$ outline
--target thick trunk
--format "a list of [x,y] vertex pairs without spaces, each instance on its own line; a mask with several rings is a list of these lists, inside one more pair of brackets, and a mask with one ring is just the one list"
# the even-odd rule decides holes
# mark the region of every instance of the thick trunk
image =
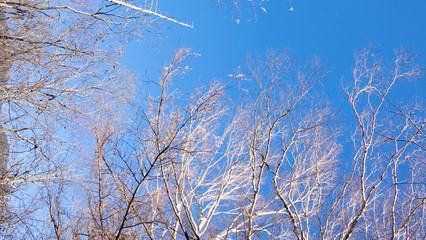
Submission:
[[[9,144],[7,140],[7,136],[3,128],[2,124],[2,120],[4,117],[2,113],[2,96],[0,99],[0,225],[4,220],[4,213],[7,202],[8,191],[8,187],[2,183],[2,179],[6,178],[9,150]],[[0,38],[0,94],[4,94],[4,89],[7,83],[8,73],[10,66],[10,58],[5,40]],[[5,36],[7,33],[7,29],[5,16],[4,12],[2,8],[0,8],[0,36]]]

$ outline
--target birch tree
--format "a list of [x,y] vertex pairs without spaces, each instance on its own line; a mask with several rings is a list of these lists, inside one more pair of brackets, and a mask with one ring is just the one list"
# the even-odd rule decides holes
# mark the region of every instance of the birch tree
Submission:
[[[352,110],[355,123],[352,134],[344,132],[342,136],[336,135],[335,119],[323,95],[318,98],[312,97],[314,74],[320,72],[315,66],[299,73],[293,77],[299,84],[291,85],[291,80],[286,79],[285,83],[274,85],[274,81],[279,82],[282,66],[280,58],[268,58],[266,66],[260,62],[253,64],[252,78],[258,83],[259,89],[253,97],[247,96],[253,103],[250,108],[246,130],[249,141],[250,159],[252,163],[251,184],[247,191],[246,217],[241,220],[241,237],[249,238],[307,239],[311,238],[332,239],[386,238],[409,239],[421,239],[424,231],[423,217],[425,208],[424,187],[424,139],[423,128],[425,120],[422,98],[416,99],[406,105],[395,102],[392,98],[396,86],[401,86],[408,81],[414,81],[422,71],[414,62],[414,57],[404,50],[395,51],[395,60],[389,65],[371,49],[366,49],[356,54],[353,72],[353,80],[345,89]],[[338,144],[338,139],[344,139],[349,135],[354,148],[352,161],[342,157],[347,155],[340,155],[340,150],[345,145]],[[302,101],[312,98],[310,105]],[[262,219],[267,213],[274,217]],[[284,92],[281,96],[273,93]],[[275,211],[270,210],[273,205]]]
[[[0,178],[3,179],[5,178],[7,171],[7,161],[9,153],[9,145],[7,141],[7,137],[3,129],[3,126],[0,121]],[[0,41],[0,88],[3,88],[4,85],[6,85],[8,76],[8,71],[10,67],[10,62],[6,60],[10,58],[9,53],[4,43],[4,41]],[[4,215],[8,193],[7,185],[0,183],[0,225],[4,220]],[[0,11],[0,34],[3,35],[7,32],[5,17],[4,13]],[[1,90],[1,94],[4,95],[3,90]],[[0,106],[1,108],[2,102],[0,99]],[[0,108],[0,115],[3,114]]]
[[[333,204],[325,222],[337,221],[345,224],[339,227],[334,223],[330,233],[344,239],[364,237],[402,239],[421,239],[424,232],[423,218],[425,206],[424,169],[424,145],[425,137],[423,133],[425,118],[423,104],[421,99],[417,99],[405,106],[395,102],[392,98],[392,92],[405,81],[411,81],[419,76],[421,70],[414,62],[414,57],[404,50],[396,51],[393,63],[388,65],[371,49],[366,49],[355,56],[355,66],[353,72],[353,82],[345,89],[356,120],[356,130],[352,136],[355,153],[351,163],[352,167],[347,174],[346,179],[337,198]],[[345,206],[339,217],[333,218],[334,208],[339,206],[343,201]],[[345,197],[348,191],[353,192]]]
[[[64,178],[69,179],[76,174],[71,171],[77,168],[79,159],[76,154],[80,150],[78,137],[84,126],[85,119],[95,117],[101,101],[124,102],[133,93],[132,77],[125,69],[119,66],[118,60],[123,51],[121,45],[132,37],[142,38],[155,31],[154,22],[157,18],[183,25],[185,24],[156,12],[148,5],[137,6],[121,1],[98,1],[94,2],[49,0],[30,0],[26,1],[1,1],[0,6],[0,87],[1,121],[0,132],[1,216],[2,228],[7,229],[5,236],[33,237],[42,234],[39,223],[45,221],[32,213],[46,210],[45,202],[37,195],[48,194],[41,186],[48,182],[63,182]],[[45,196],[48,201],[53,196]]]
[[78,1],[5,1],[0,4],[0,99],[1,108],[0,141],[0,221],[2,238],[113,239],[310,239],[422,239],[424,233],[425,189],[424,105],[422,97],[406,103],[393,99],[399,86],[420,76],[421,69],[407,51],[396,51],[394,61],[389,65],[369,48],[356,54],[352,79],[343,83],[350,110],[349,127],[341,126],[339,113],[321,89],[321,81],[328,73],[315,57],[302,64],[285,54],[269,52],[264,56],[250,59],[248,65],[222,81],[214,80],[182,94],[174,85],[189,69],[184,60],[193,54],[189,49],[179,49],[162,69],[158,79],[140,89],[131,74],[118,64],[122,46],[130,37],[141,37],[154,30],[156,18],[191,27],[182,21],[163,15],[148,4],[140,6],[126,1],[112,0],[89,3]]
[[[315,180],[326,185],[331,183],[334,175],[330,172],[336,158],[338,149],[334,136],[319,140],[319,135],[327,133],[326,126],[331,119],[324,101],[316,105],[312,102],[314,95],[310,93],[325,74],[316,60],[300,68],[286,55],[277,55],[270,53],[265,61],[256,61],[251,64],[246,74],[240,73],[230,76],[230,80],[223,83],[215,82],[197,89],[187,98],[173,91],[173,80],[188,68],[181,65],[189,52],[184,49],[177,52],[169,65],[163,68],[158,85],[158,96],[146,92],[143,104],[136,104],[134,125],[127,134],[114,137],[108,133],[113,128],[107,124],[104,129],[107,133],[95,131],[94,135],[101,147],[96,150],[97,154],[103,152],[103,156],[95,159],[95,173],[90,196],[87,202],[91,223],[83,226],[97,226],[98,235],[85,234],[91,237],[117,238],[121,237],[161,239],[210,239],[272,237],[280,238],[293,231],[286,223],[287,210],[281,206],[277,193],[283,194],[284,171],[283,162],[293,161],[290,167],[297,169],[290,183],[296,185],[300,180],[309,189],[303,199],[310,217],[314,216],[320,197],[314,197],[321,187],[311,183]],[[230,107],[236,105],[225,96],[227,85],[249,82],[249,88],[241,88],[243,99],[234,112]],[[296,203],[299,195],[292,189]],[[99,149],[110,149],[108,155]],[[320,150],[328,145],[331,150]],[[286,145],[288,149],[283,154],[282,150]],[[272,188],[275,178],[276,190]],[[277,107],[285,102],[285,107]],[[311,132],[317,137],[308,136]]]
[[[320,82],[328,74],[315,57],[302,66],[286,54],[269,53],[264,56],[251,59],[247,67],[230,76],[227,82],[214,81],[194,90],[192,94],[180,94],[172,85],[187,69],[184,60],[190,53],[183,48],[175,54],[170,64],[164,67],[155,89],[144,93],[145,97],[134,104],[134,120],[125,133],[110,125],[115,120],[107,120],[94,134],[98,146],[94,165],[96,181],[91,181],[85,215],[81,218],[82,226],[90,226],[83,235],[94,238],[171,239],[321,239],[396,238],[421,239],[423,230],[424,198],[424,154],[422,129],[425,122],[420,101],[401,107],[391,101],[391,89],[400,81],[416,78],[420,70],[406,52],[396,52],[395,66],[387,66],[380,60],[375,60],[367,50],[356,55],[353,82],[345,88],[355,121],[352,134],[345,131],[339,121],[340,114],[333,110],[332,103],[324,97]],[[353,158],[348,158],[350,151],[343,142],[349,136],[353,143]],[[238,96],[226,96],[230,86],[239,92]]]

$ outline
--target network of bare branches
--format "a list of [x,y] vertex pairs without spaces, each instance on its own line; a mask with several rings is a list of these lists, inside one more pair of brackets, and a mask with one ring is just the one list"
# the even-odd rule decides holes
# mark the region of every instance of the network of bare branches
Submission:
[[[44,215],[36,212],[45,211],[47,205],[41,201],[46,194],[51,195],[49,186],[59,186],[51,183],[67,182],[71,177],[73,170],[79,168],[81,145],[85,130],[96,118],[99,111],[116,108],[124,111],[124,107],[118,107],[134,96],[133,77],[126,69],[120,66],[118,61],[123,51],[121,46],[130,38],[135,37],[141,38],[155,34],[155,21],[159,18],[185,25],[158,12],[153,11],[144,3],[148,8],[138,7],[122,1],[92,1],[32,0],[10,0],[0,2],[0,177],[1,181],[0,188],[0,220],[4,236],[18,236],[22,233],[24,238],[39,235],[43,230],[39,228],[39,222],[45,222]],[[120,110],[114,110],[115,115],[120,115]]]
[[395,91],[400,86],[419,77],[422,69],[414,63],[414,57],[404,50],[396,51],[394,60],[389,64],[370,48],[356,53],[352,80],[343,83],[351,118],[345,120],[350,126],[343,126],[338,112],[324,94],[321,83],[328,73],[315,56],[302,64],[285,53],[269,52],[263,55],[249,59],[247,66],[224,81],[214,80],[181,94],[175,84],[189,69],[185,60],[194,54],[187,48],[177,50],[168,64],[162,68],[158,80],[143,86],[118,62],[122,44],[131,36],[147,34],[155,30],[153,26],[157,18],[185,25],[152,9],[150,4],[140,7],[127,1],[111,0],[89,3],[85,1],[37,0],[17,1],[0,2],[0,236],[7,239],[293,239],[422,239],[425,231],[425,122],[423,98],[410,101],[394,100]]
[[[250,60],[247,69],[231,76],[228,82],[214,82],[195,90],[191,96],[180,95],[173,90],[173,79],[188,68],[182,65],[184,58],[190,54],[184,48],[175,54],[170,64],[164,67],[157,85],[159,94],[154,96],[147,91],[143,100],[134,105],[134,120],[127,133],[118,132],[108,124],[115,120],[109,120],[93,133],[98,144],[93,164],[94,178],[87,186],[87,211],[81,214],[79,234],[90,238],[141,239],[306,239],[310,238],[331,239],[386,238],[421,239],[424,231],[423,215],[425,206],[424,187],[424,140],[423,127],[425,123],[423,109],[419,102],[405,106],[394,103],[390,96],[391,90],[403,80],[415,79],[420,72],[409,53],[402,51],[396,53],[394,66],[387,66],[367,49],[356,55],[353,81],[345,90],[354,115],[353,134],[340,134],[336,115],[317,84],[328,74],[314,58],[301,67],[286,54],[269,53],[265,56]],[[354,148],[352,160],[348,154],[342,155],[343,142],[352,139]],[[230,86],[236,87],[240,93],[239,100],[227,97],[226,92]]]

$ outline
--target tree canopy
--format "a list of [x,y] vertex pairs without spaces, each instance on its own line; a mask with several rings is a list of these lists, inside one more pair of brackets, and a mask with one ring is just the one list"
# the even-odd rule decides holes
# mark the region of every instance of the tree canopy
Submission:
[[[423,239],[425,232],[425,127],[424,96],[404,96],[404,86],[421,81],[423,68],[409,50],[398,48],[392,57],[383,56],[372,44],[354,53],[352,69],[342,78],[340,99],[330,96],[324,88],[326,79],[333,77],[330,69],[316,55],[302,61],[288,51],[270,50],[261,54],[250,54],[245,65],[237,63],[233,73],[183,89],[176,82],[186,78],[197,51],[180,45],[160,70],[156,80],[140,74],[120,63],[130,41],[162,40],[162,25],[192,29],[194,25],[167,14],[158,7],[159,2],[109,0],[99,1],[25,0],[8,0],[0,3],[0,233],[4,239],[307,239]],[[257,10],[268,15],[267,1],[218,1],[211,7],[231,9],[231,15],[254,8],[252,19],[256,19]],[[294,11],[291,0],[288,6],[284,11]],[[240,24],[239,20],[228,24]]]

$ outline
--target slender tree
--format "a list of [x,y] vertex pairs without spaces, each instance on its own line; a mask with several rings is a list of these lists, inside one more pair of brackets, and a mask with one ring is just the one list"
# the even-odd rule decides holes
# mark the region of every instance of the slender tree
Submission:
[[[0,92],[3,96],[4,92],[4,88],[7,84],[8,75],[8,71],[10,67],[10,55],[7,47],[4,40],[0,38]],[[0,121],[0,179],[4,179],[6,176],[9,151],[9,145],[5,131],[3,129],[3,123],[4,122]],[[4,214],[8,193],[8,189],[7,185],[0,183],[0,225],[4,220]],[[6,20],[4,12],[0,8],[0,35],[6,35],[7,33]],[[2,100],[0,100],[0,117],[4,116],[3,115],[1,107],[2,105]]]

